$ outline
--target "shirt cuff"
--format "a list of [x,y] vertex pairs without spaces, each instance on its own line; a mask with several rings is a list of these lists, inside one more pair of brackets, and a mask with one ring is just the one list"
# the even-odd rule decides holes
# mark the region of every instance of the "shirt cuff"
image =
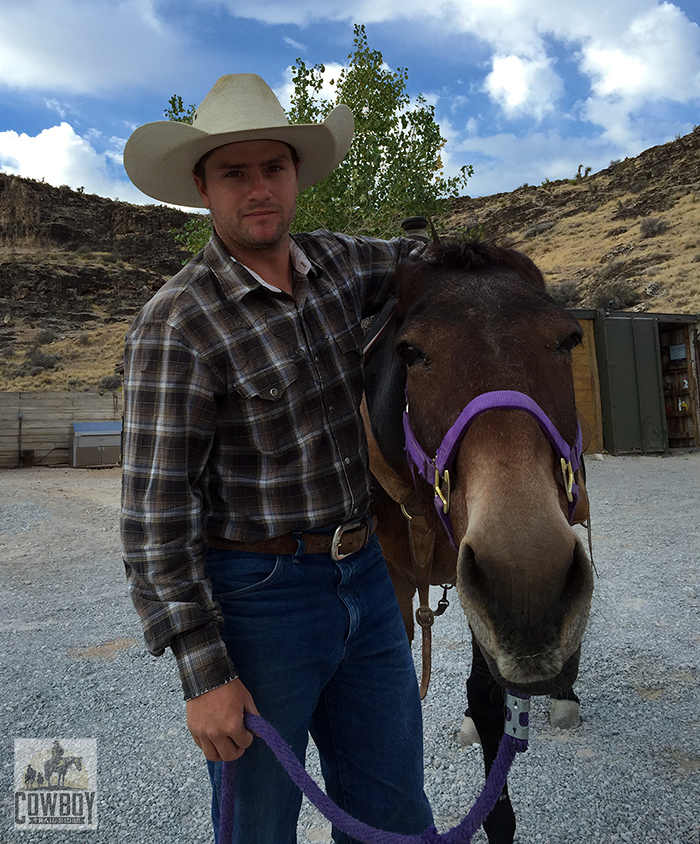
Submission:
[[171,646],[177,662],[185,700],[193,698],[233,680],[237,679],[238,675],[229,656],[219,632],[219,625],[213,622],[207,626],[179,635],[173,639]]

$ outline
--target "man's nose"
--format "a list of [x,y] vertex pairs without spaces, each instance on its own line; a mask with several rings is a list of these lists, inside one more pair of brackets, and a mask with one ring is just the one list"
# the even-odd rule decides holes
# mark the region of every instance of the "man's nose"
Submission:
[[264,173],[258,172],[253,175],[250,186],[250,193],[255,196],[269,196],[271,192],[268,179]]

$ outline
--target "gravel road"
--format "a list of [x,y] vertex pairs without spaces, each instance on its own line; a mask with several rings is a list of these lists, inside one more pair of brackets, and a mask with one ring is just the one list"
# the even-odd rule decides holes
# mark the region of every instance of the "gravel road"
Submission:
[[[125,589],[118,539],[119,470],[34,469],[0,470],[0,641],[4,657],[0,671],[2,817],[0,842],[55,844],[198,844],[212,841],[208,815],[208,781],[200,753],[188,736],[176,667],[170,654],[154,659],[143,647],[139,623]],[[509,781],[522,844],[614,844],[700,844],[700,453],[663,457],[608,457],[588,460],[595,560],[599,574],[577,689],[582,701],[582,725],[573,731],[554,730],[547,722],[548,700],[534,699],[530,749],[516,759]],[[456,739],[465,703],[464,682],[470,659],[467,627],[459,607],[453,604],[436,625],[433,682],[424,705],[427,789],[441,832],[458,823],[472,804],[483,782],[480,749],[460,747]],[[97,831],[14,831],[14,739],[41,738],[48,749],[57,736],[70,753],[70,739],[89,738],[98,742]],[[305,803],[300,823],[299,844],[330,842],[328,823]],[[317,762],[311,752],[308,766],[318,778]],[[485,844],[485,836],[479,831],[474,844]]]

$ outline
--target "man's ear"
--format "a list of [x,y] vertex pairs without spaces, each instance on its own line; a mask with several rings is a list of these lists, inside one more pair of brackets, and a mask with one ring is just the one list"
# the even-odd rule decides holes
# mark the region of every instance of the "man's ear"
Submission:
[[193,178],[197,189],[204,204],[207,209],[209,209],[210,205],[207,192],[206,187],[204,180],[200,179],[197,175],[193,174]]

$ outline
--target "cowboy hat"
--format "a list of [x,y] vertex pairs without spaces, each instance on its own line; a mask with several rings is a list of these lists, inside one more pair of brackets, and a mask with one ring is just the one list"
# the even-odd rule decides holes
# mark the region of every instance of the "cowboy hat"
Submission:
[[159,121],[145,124],[134,131],[124,148],[124,167],[131,181],[145,194],[166,203],[192,207],[204,207],[193,179],[193,168],[202,157],[217,147],[235,142],[253,140],[278,140],[293,146],[299,158],[299,190],[311,186],[331,173],[347,154],[354,133],[354,119],[351,111],[346,105],[338,105],[321,124],[289,124],[284,110],[269,86],[256,74],[234,74],[221,77],[197,109],[191,124],[173,121]]

